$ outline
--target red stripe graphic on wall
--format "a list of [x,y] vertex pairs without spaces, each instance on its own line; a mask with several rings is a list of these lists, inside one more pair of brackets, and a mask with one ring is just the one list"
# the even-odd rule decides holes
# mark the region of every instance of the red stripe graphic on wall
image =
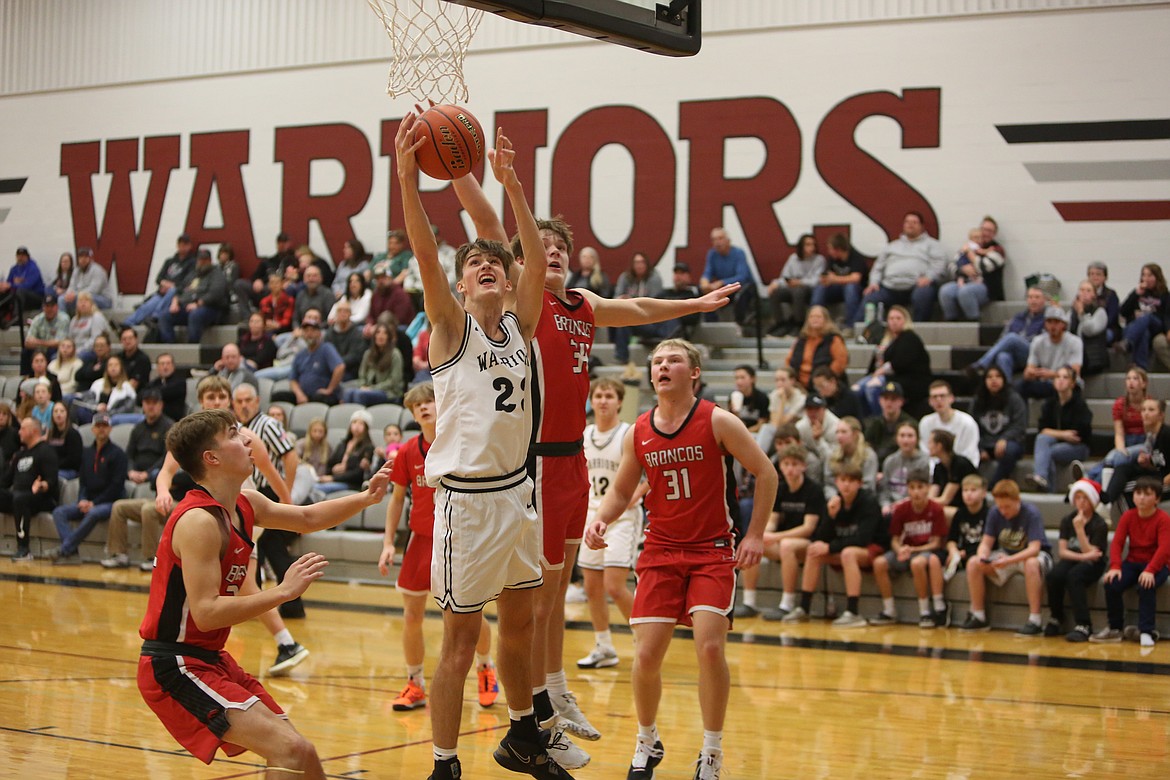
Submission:
[[1151,200],[1147,201],[1104,201],[1058,202],[1052,203],[1065,222],[1097,221],[1135,221],[1170,220],[1170,200]]

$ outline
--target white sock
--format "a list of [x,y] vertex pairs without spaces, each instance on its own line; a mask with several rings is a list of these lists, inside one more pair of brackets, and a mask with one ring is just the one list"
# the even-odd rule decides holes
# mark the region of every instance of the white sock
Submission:
[[883,613],[889,616],[892,616],[896,615],[896,600],[893,598],[882,598],[882,609]]
[[524,710],[515,710],[508,708],[509,719],[513,721],[520,721],[524,716],[533,715],[535,711],[533,707],[530,707]]
[[296,643],[290,631],[286,628],[274,634],[274,638],[278,646],[291,645]]
[[407,669],[408,679],[415,682],[420,688],[425,688],[424,669],[424,665],[420,664],[418,665],[407,665]]
[[447,749],[441,748],[434,744],[433,749],[433,755],[435,760],[440,761],[451,759],[457,757],[457,749]]
[[558,695],[562,695],[568,692],[567,683],[564,670],[562,669],[558,671],[546,674],[546,688],[551,696]]
[[481,667],[489,667],[493,666],[492,661],[490,654],[482,654],[476,653],[476,659],[477,665]]
[[1042,621],[1042,617],[1040,613],[1029,613],[1028,622],[1037,625],[1041,625]]
[[659,740],[659,735],[655,724],[645,726],[639,723],[638,728],[638,740],[645,743],[652,745]]
[[976,619],[982,621],[986,621],[986,614],[984,610],[977,610],[971,609],[970,614]]
[[796,607],[798,602],[798,597],[796,593],[783,592],[779,607],[781,609],[790,611]]
[[930,614],[930,603],[929,599],[925,598],[918,598],[918,604],[920,612],[920,615],[925,615]]
[[721,751],[723,731],[710,731],[704,730],[702,752],[709,752]]
[[595,641],[598,646],[612,649],[613,645],[612,635],[610,629],[605,629],[607,630],[595,632]]
[[756,590],[743,589],[743,604],[754,608],[756,605]]
[[940,594],[941,595],[933,595],[933,603],[935,611],[939,611],[940,612],[946,609],[946,605],[945,596]]

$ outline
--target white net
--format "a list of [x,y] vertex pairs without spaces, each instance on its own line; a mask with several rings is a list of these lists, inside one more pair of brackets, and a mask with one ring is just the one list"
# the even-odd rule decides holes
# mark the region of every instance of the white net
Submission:
[[432,100],[437,103],[464,103],[470,94],[463,77],[463,63],[469,44],[482,18],[483,11],[439,0],[366,0],[381,21],[394,47],[386,92],[393,97],[408,95],[421,101]]

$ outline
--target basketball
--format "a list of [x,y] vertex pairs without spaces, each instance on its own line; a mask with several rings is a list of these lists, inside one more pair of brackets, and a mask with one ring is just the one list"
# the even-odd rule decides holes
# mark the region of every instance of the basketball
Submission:
[[416,156],[419,168],[430,177],[439,180],[452,180],[466,175],[482,160],[484,153],[484,137],[481,125],[475,117],[464,108],[451,105],[435,105],[419,116],[416,125],[416,139],[427,139],[418,150]]

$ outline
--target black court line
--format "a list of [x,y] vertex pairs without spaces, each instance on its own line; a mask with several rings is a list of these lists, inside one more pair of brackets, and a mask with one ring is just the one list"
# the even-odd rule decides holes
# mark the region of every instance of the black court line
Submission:
[[61,656],[84,659],[88,661],[103,661],[127,664],[137,665],[137,658],[132,659],[104,656],[97,656],[40,648],[33,648],[10,645],[0,645],[0,650],[9,650],[21,652],[33,652],[41,654],[59,655]]
[[996,126],[1004,140],[1011,144],[1118,141],[1170,139],[1170,119],[1134,120],[1048,123],[1005,125]]
[[87,682],[135,681],[137,677],[127,676],[116,676],[114,677],[58,677],[36,678],[20,678],[0,679],[0,685],[7,684],[34,683],[64,683]]
[[27,181],[27,177],[22,178],[0,179],[0,194],[20,193]]
[[[917,646],[798,637],[787,635],[765,635],[733,630],[728,637],[728,642],[809,649],[985,663],[1162,676],[1170,676],[1170,664],[1116,659],[1093,659],[1044,655],[1036,653],[1017,653],[935,647],[921,648]],[[128,592],[148,593],[150,586],[23,574],[0,573],[0,580]],[[389,615],[402,615],[402,607],[370,605],[331,601],[305,600],[306,607],[346,612]],[[567,621],[566,629],[592,631],[592,625],[585,621]],[[694,638],[691,629],[678,628],[675,634],[682,638]],[[631,633],[629,627],[614,625],[610,630],[619,633]]]

